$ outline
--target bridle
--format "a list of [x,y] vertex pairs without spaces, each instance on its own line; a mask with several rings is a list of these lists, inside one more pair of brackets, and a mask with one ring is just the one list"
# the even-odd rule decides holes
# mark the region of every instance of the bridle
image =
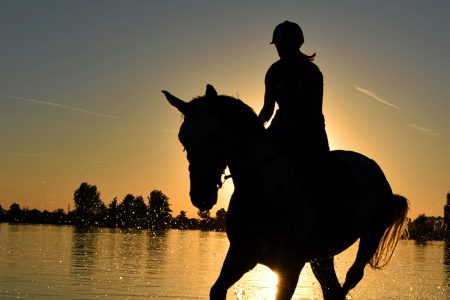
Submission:
[[[278,150],[273,153],[268,154],[261,158],[256,161],[249,163],[244,169],[250,170],[254,170],[272,161],[283,154],[286,151]],[[226,174],[226,167],[220,175],[218,179],[216,184],[218,189],[222,188],[227,180],[233,177],[231,174]],[[198,161],[193,163],[189,160],[190,165],[189,169],[191,173],[191,169],[201,169],[206,170],[208,169],[207,165],[205,168],[204,166],[199,168],[190,166],[194,165],[200,165]],[[201,114],[194,117],[189,117],[189,121],[201,119],[209,115],[205,114]],[[208,159],[205,159],[205,162],[202,162],[201,165],[206,165],[209,164]],[[228,150],[223,150],[226,152],[232,152]],[[186,117],[185,121],[188,119]],[[210,158],[212,157],[214,156],[210,156]],[[219,163],[216,164],[219,165]]]
[[[223,184],[225,184],[226,180],[229,180],[227,179],[232,178],[232,175],[230,174],[227,175],[225,172],[226,171],[224,171],[221,176],[220,180],[218,184],[218,187],[219,189],[222,188]],[[222,181],[222,177],[223,175],[223,179]]]

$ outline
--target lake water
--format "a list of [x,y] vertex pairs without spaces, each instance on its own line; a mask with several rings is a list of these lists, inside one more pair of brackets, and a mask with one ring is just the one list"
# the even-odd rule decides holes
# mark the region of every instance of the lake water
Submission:
[[[71,226],[25,225],[15,225],[0,223],[0,299],[146,299],[151,298],[174,299],[207,299],[210,287],[217,277],[228,246],[228,241],[224,233],[193,231],[179,231],[171,230],[161,235],[153,235],[146,231],[125,231],[95,228],[90,232],[81,232]],[[431,242],[424,246],[417,245],[414,241],[401,241],[390,264],[382,271],[375,271],[367,267],[364,278],[350,294],[351,299],[450,299],[450,251],[445,249],[443,242]],[[227,299],[274,299],[277,276],[265,267],[260,265],[245,275],[228,293]],[[308,264],[303,270],[293,299],[322,299],[320,288]],[[336,268],[341,282],[354,258],[357,249],[355,245],[336,258]]]

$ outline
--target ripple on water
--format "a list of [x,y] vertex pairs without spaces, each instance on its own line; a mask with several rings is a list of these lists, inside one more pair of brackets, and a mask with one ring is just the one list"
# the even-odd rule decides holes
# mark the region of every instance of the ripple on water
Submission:
[[[152,298],[175,299],[207,299],[211,287],[218,275],[229,244],[224,233],[192,231],[170,231],[157,235],[144,231],[125,231],[105,229],[94,229],[89,232],[80,232],[69,226],[13,225],[1,223],[0,228],[0,299],[145,299]],[[449,299],[449,269],[450,253],[444,251],[443,242],[433,242],[421,247],[412,241],[401,241],[392,261],[385,270],[377,271],[366,268],[365,276],[357,288],[351,291],[351,299]],[[258,265],[255,269],[248,273],[229,291],[227,299],[274,299],[277,276],[266,267]],[[320,287],[307,263],[301,274],[293,299],[322,299]],[[336,258],[336,267],[339,278],[342,282],[356,254],[356,245]]]

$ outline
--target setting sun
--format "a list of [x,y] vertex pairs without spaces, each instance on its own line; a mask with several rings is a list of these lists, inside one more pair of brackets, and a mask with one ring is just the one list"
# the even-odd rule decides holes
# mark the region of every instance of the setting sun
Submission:
[[262,265],[257,265],[252,271],[244,275],[244,276],[239,282],[235,284],[234,288],[234,292],[238,300],[245,299],[257,299],[274,300],[276,295],[278,281],[278,277],[276,273],[272,271],[268,268]]

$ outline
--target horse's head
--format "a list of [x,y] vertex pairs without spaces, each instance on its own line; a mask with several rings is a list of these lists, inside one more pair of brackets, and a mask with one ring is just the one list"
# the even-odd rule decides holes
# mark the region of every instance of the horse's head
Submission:
[[207,85],[205,96],[200,97],[190,102],[186,102],[177,98],[166,91],[163,92],[170,104],[178,109],[184,116],[184,120],[179,132],[179,139],[185,149],[189,163],[190,181],[190,195],[192,203],[201,211],[209,210],[216,204],[218,195],[218,190],[221,186],[221,178],[226,166],[224,150],[221,141],[221,119],[217,108],[214,104],[219,96],[213,86]]

